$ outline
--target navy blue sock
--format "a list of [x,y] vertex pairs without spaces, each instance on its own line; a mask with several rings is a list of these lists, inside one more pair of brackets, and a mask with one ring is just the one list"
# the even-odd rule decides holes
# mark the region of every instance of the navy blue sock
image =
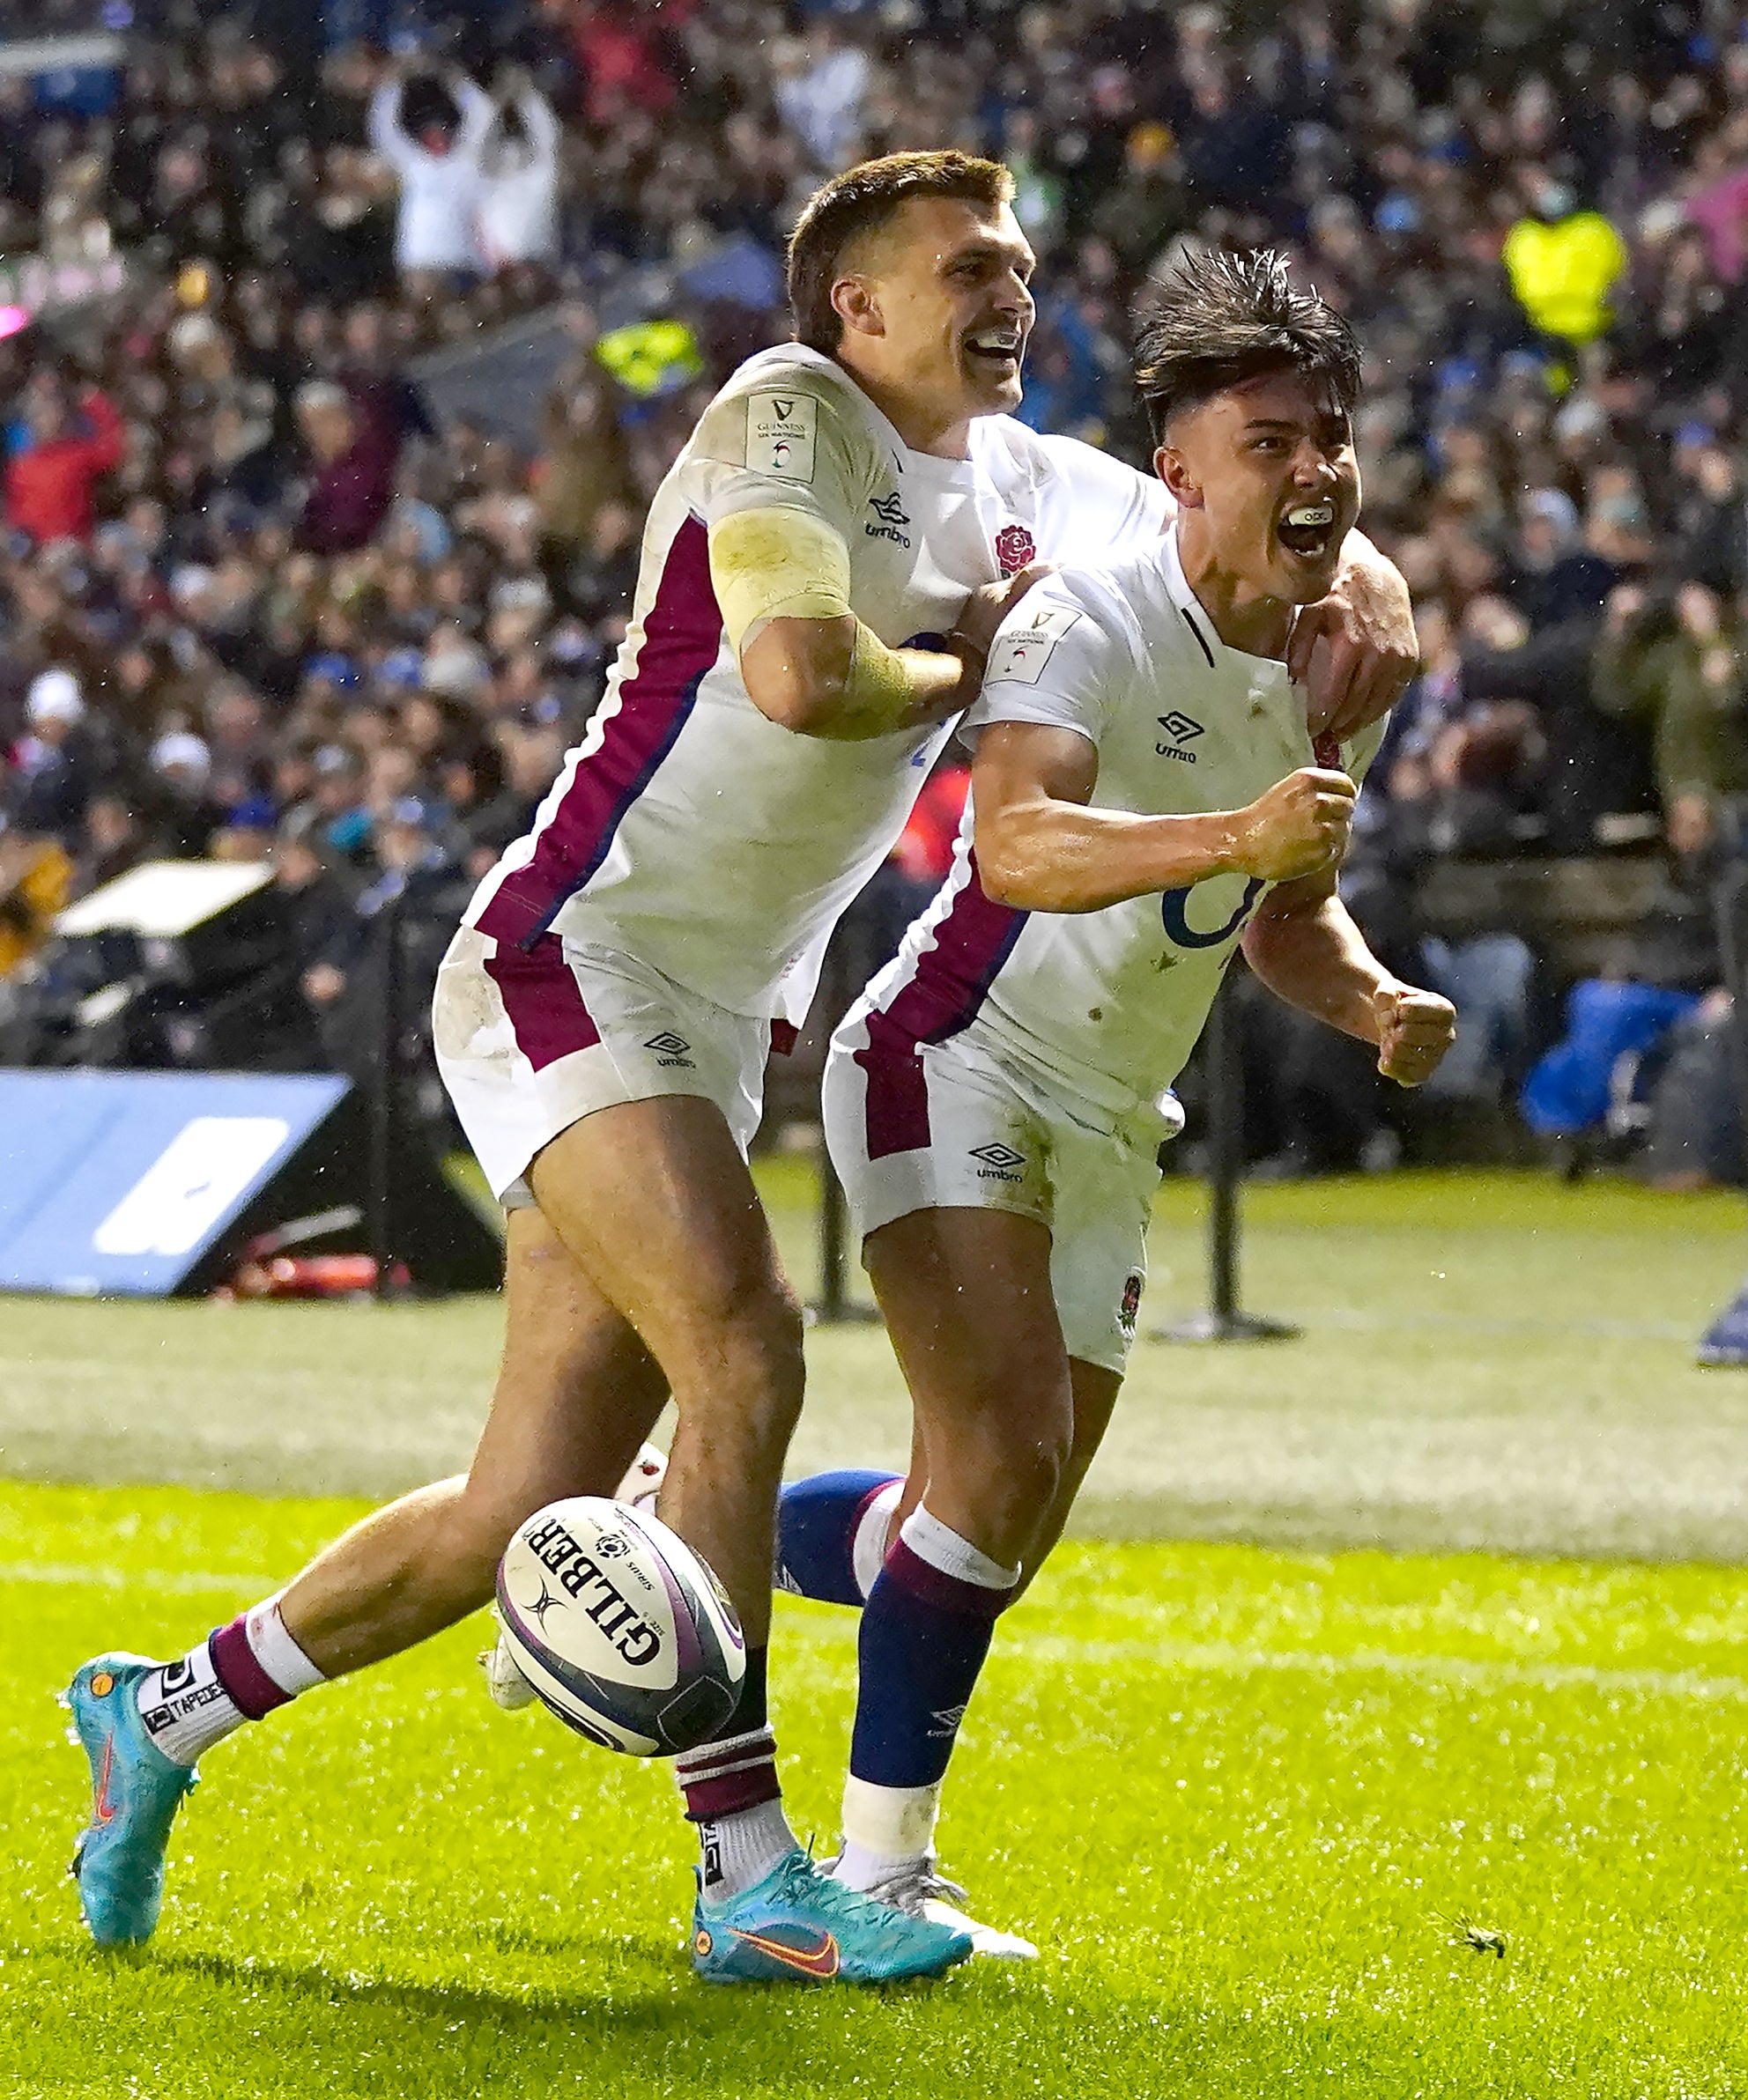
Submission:
[[781,1589],[818,1600],[859,1607],[865,1601],[854,1573],[854,1546],[857,1527],[870,1498],[899,1476],[889,1472],[859,1468],[826,1472],[783,1487],[778,1504],[776,1581]]
[[859,1688],[849,1768],[853,1778],[887,1787],[909,1788],[934,1785],[946,1771],[959,1728],[991,1642],[995,1619],[1009,1601],[1011,1590],[989,1588],[945,1573],[921,1558],[901,1537],[893,1545],[863,1610],[859,1636]]

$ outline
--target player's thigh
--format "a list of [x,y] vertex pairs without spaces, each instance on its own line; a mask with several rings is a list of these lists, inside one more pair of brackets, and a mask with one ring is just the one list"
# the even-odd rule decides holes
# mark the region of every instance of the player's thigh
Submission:
[[609,1107],[574,1123],[546,1145],[533,1164],[530,1179],[542,1210],[597,1289],[628,1320],[675,1382],[752,1344],[800,1362],[800,1312],[786,1282],[756,1187],[724,1115],[712,1101],[682,1094]]
[[1070,1357],[1070,1375],[1073,1416],[1072,1447],[1062,1486],[1070,1501],[1101,1446],[1121,1394],[1124,1375],[1108,1368]]
[[869,1041],[863,1023],[854,1015],[834,1039],[824,1078],[823,1102],[826,1139],[868,1268],[915,1399],[924,1439],[936,1422],[984,1410],[1002,1390],[1041,1391],[1064,1407],[1068,1371],[1050,1287],[1052,1221],[1047,1137],[1032,1106],[990,1061],[952,1043],[896,1055]]
[[493,1402],[469,1475],[470,1494],[476,1503],[529,1510],[567,1494],[611,1493],[657,1419],[667,1397],[667,1381],[638,1334],[584,1272],[541,1211],[531,1205],[510,1210],[506,1225],[506,1342]]

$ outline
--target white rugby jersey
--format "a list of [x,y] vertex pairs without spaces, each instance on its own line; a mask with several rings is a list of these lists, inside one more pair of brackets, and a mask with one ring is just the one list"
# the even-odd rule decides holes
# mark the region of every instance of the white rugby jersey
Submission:
[[[1234,873],[1082,914],[1035,913],[991,903],[978,883],[969,804],[952,867],[942,889],[864,998],[871,1046],[903,1056],[970,1029],[976,1039],[1115,1115],[1158,1102],[1181,1070],[1202,1029],[1225,967],[1269,884]],[[1077,730],[1099,750],[1099,775],[1090,805],[1145,815],[1196,814],[1243,808],[1290,773],[1315,763],[1304,690],[1291,684],[1285,665],[1226,647],[1184,578],[1174,529],[1126,562],[1052,576],[1034,587],[1000,632],[968,731],[1006,721],[1042,723]],[[1342,749],[1343,766],[1358,780],[1382,739],[1380,723]]]
[[802,1022],[833,925],[894,845],[951,724],[852,743],[801,736],[771,722],[749,699],[711,588],[706,536],[710,523],[742,510],[776,507],[802,512],[836,530],[849,549],[851,608],[889,646],[937,640],[952,627],[967,592],[1041,558],[1104,558],[1158,540],[1172,505],[1159,484],[1073,440],[1039,436],[1005,416],[974,419],[967,462],[914,453],[855,383],[827,357],[791,344],[749,359],[715,400],[658,492],[648,519],[631,623],[602,705],[522,839],[510,847],[475,894],[466,921],[495,938],[529,946],[545,930],[621,948],[732,1012]]

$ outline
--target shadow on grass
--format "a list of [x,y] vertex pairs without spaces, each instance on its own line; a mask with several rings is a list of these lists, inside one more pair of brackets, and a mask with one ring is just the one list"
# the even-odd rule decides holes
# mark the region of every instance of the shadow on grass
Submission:
[[[1494,1970],[1455,1971],[1449,2004],[1398,2011],[1350,2003],[1334,2016],[1278,2003],[1186,1997],[1179,1977],[1150,1993],[1144,1975],[1116,1969],[1104,1988],[1076,1988],[1055,1964],[1021,1973],[989,1964],[938,1985],[886,1991],[774,1987],[720,1990],[695,1983],[670,1946],[607,1934],[559,1942],[532,1934],[522,1959],[567,1961],[583,1985],[479,1977],[429,1984],[300,1961],[164,1949],[115,1963],[85,1957],[63,1965],[61,1944],[29,1950],[56,1964],[67,2010],[81,1997],[77,1978],[109,1970],[98,1997],[77,2007],[78,2067],[53,2059],[54,2076],[0,2085],[6,2092],[112,2095],[116,2068],[174,2051],[179,2092],[227,2100],[474,2100],[611,2091],[620,2100],[909,2099],[936,2090],[974,2100],[1270,2100],[1312,2088],[1348,2100],[1403,2100],[1404,2094],[1485,2090],[1519,2100],[1633,2100],[1648,2091],[1740,2092],[1702,2035],[1655,2059],[1706,2080],[1698,2089],[1647,2079],[1645,2033],[1630,2039],[1547,2017],[1549,2008],[1475,1992]],[[481,1964],[508,1952],[514,1934],[496,1935]],[[1510,2082],[1497,2083],[1502,2048],[1514,2067]]]
[[[959,1976],[948,1983],[850,1990],[784,1986],[713,1987],[694,1980],[678,1951],[651,1938],[552,1936],[500,1929],[488,1934],[492,1955],[566,1960],[594,1987],[478,1980],[429,1985],[282,1960],[169,1952],[137,1962],[171,1986],[182,2022],[197,2000],[205,2068],[240,2092],[375,2093],[361,2067],[380,2061],[418,2064],[420,2100],[470,2100],[482,2090],[507,2096],[609,2086],[626,2100],[680,2092],[701,2100],[738,2100],[741,2095],[910,2095],[944,2046],[962,2089],[989,2095],[1012,2089],[997,2067],[1036,2061],[1042,2028],[1059,2072],[1068,2074],[1082,2017],[1110,2036],[1110,2006],[1080,2008],[1059,1985],[1040,1991],[1005,1973]],[[293,2082],[284,2058],[289,2046],[304,2060],[303,2082]],[[278,2064],[285,2082],[268,2084],[262,2072]],[[336,2080],[329,2067],[354,2067]]]
[[[534,2035],[561,2022],[566,2035],[574,2037],[581,2022],[600,2026],[612,2040],[672,2017],[673,1992],[653,1975],[647,1995],[638,1996],[637,1982],[625,1975],[625,1944],[620,1943],[618,1985],[596,1992],[557,1992],[533,1986],[430,1984],[361,1976],[356,1971],[265,1959],[189,1953],[134,1958],[139,1966],[206,1982],[226,1992],[269,1986],[295,1997],[314,2000],[332,2015],[377,2009],[450,2023],[459,2021],[491,2022],[503,2029]],[[531,1936],[526,1952],[577,1954],[576,1941],[543,1943]],[[652,1971],[660,1957],[648,1944],[633,1949],[636,1967]]]

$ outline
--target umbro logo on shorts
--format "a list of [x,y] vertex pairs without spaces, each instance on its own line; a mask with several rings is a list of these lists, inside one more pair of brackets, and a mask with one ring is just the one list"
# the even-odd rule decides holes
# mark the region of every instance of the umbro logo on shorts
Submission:
[[1172,740],[1171,743],[1160,743],[1156,744],[1156,753],[1190,764],[1196,763],[1196,753],[1185,748],[1204,733],[1204,726],[1180,711],[1175,710],[1156,719]]
[[693,1061],[687,1054],[691,1048],[689,1043],[670,1031],[663,1031],[646,1040],[645,1046],[656,1054],[658,1063],[664,1067],[682,1066],[690,1067]]
[[1026,1165],[1026,1157],[1008,1145],[996,1142],[971,1150],[968,1156],[985,1163],[977,1178],[1015,1183],[1022,1178],[1018,1171]]

